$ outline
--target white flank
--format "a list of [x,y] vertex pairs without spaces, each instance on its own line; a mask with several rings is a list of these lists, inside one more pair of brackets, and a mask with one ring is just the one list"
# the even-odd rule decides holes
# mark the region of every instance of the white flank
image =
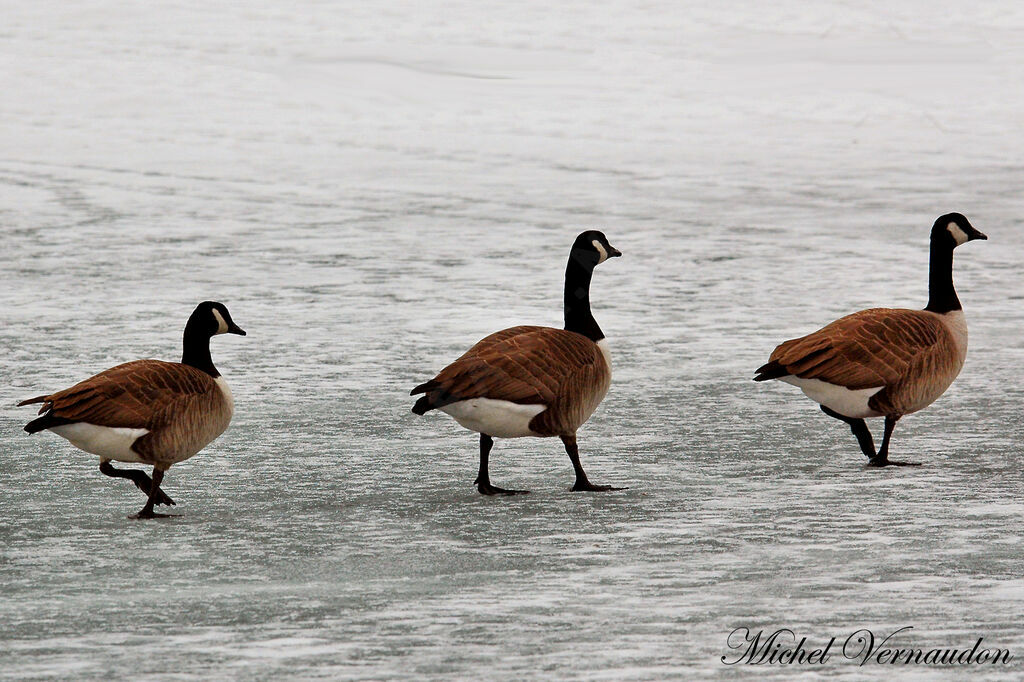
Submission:
[[99,456],[104,459],[109,459],[125,462],[140,462],[144,461],[130,448],[137,439],[150,432],[146,429],[121,428],[100,426],[84,422],[52,427],[48,429],[66,439],[79,449]]
[[232,393],[226,381],[223,376],[220,376],[215,379],[216,384],[223,394],[228,404],[229,410],[229,414],[233,415],[234,402]]
[[785,376],[779,380],[799,387],[806,395],[816,402],[848,417],[855,418],[865,418],[882,416],[882,414],[870,409],[868,405],[870,398],[885,387],[881,387],[853,390],[816,379],[805,379],[794,376]]
[[547,405],[521,405],[509,401],[484,398],[475,398],[450,404],[438,409],[453,417],[464,428],[494,437],[507,438],[538,436],[529,427],[530,421],[538,414],[547,409]]

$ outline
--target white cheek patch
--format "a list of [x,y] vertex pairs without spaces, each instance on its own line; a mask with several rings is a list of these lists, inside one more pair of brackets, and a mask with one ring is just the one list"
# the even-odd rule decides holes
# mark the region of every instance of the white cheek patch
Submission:
[[969,239],[967,234],[954,222],[950,222],[947,227],[947,229],[953,237],[958,246],[966,243]]
[[604,247],[597,240],[593,240],[592,243],[595,248],[599,253],[600,257],[598,262],[602,263],[608,259],[608,254]]
[[227,333],[228,329],[228,325],[218,310],[214,308],[212,311],[213,314],[218,323],[218,330],[215,334],[222,334]]

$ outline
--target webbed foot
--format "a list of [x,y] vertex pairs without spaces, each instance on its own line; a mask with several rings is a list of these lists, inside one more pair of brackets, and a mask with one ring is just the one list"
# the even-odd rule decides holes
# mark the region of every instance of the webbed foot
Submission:
[[922,463],[916,462],[894,461],[890,460],[886,457],[876,457],[869,460],[868,465],[870,467],[902,466],[922,466]]
[[484,495],[517,495],[528,494],[529,490],[513,490],[505,489],[492,485],[488,482],[478,482],[477,485],[479,492]]
[[628,489],[623,487],[617,487],[609,485],[597,485],[593,484],[588,481],[582,481],[577,480],[571,490],[574,491],[600,492],[611,491],[618,491]]
[[180,516],[181,515],[173,514],[158,513],[151,511],[147,512],[143,510],[135,514],[131,515],[127,518],[138,520],[161,518],[171,518]]

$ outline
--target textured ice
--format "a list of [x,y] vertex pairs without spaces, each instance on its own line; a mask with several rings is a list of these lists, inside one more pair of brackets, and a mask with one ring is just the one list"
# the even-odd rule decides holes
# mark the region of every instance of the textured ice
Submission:
[[[475,678],[640,679],[742,676],[719,662],[732,629],[788,627],[817,641],[867,627],[886,632],[912,624],[916,646],[964,646],[979,636],[1016,653],[1015,678],[1024,659],[1022,340],[1024,10],[1018,3],[777,3],[182,2],[161,6],[96,1],[7,3],[0,35],[4,62],[0,108],[0,414],[0,679]],[[516,499],[484,499],[474,491],[476,439],[442,415],[412,416],[408,392],[485,334],[513,323],[559,324],[563,259],[576,232],[599,227],[625,256],[602,266],[594,280],[595,313],[612,344],[616,378],[604,404],[579,436],[583,461],[593,481],[630,487],[608,495],[571,495],[572,469],[557,440],[498,441],[491,458],[494,484],[534,491]],[[972,335],[966,368],[945,397],[898,425],[892,456],[924,462],[920,469],[867,471],[852,436],[790,386],[749,381],[776,343],[867,305],[922,306],[926,300],[927,232],[937,214],[962,210],[991,240],[958,249],[955,275]],[[31,438],[19,430],[32,412],[14,403],[138,356],[177,359],[186,315],[202,299],[223,300],[249,336],[214,339],[212,355],[236,394],[236,419],[224,436],[164,479],[182,517],[152,524],[128,521],[144,499],[130,483],[103,478],[95,460],[48,433]],[[866,670],[832,662],[818,675],[859,680]],[[957,678],[958,671],[918,670],[916,679]],[[793,670],[759,671],[786,680]]]

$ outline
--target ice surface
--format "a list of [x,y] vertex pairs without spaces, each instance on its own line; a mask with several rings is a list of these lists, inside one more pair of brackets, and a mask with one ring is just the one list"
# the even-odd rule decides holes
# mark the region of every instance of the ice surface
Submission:
[[[882,632],[912,624],[914,646],[969,646],[979,636],[1024,660],[1022,341],[1024,10],[1019,3],[479,3],[181,2],[160,6],[99,1],[7,3],[0,29],[0,373],[0,678],[471,678],[638,679],[742,676],[719,662],[733,628],[789,627],[818,641],[868,626]],[[600,227],[625,257],[602,266],[593,281],[596,316],[612,342],[616,377],[605,403],[579,436],[590,479],[630,487],[608,495],[571,494],[572,470],[557,440],[498,441],[491,458],[493,482],[534,492],[516,499],[486,499],[475,494],[476,440],[442,415],[415,418],[407,392],[488,332],[517,323],[559,324],[563,260],[577,231]],[[788,385],[756,385],[749,380],[775,344],[863,306],[925,304],[928,229],[938,213],[962,210],[991,240],[957,250],[956,278],[972,334],[967,366],[946,397],[898,425],[893,456],[925,462],[920,469],[867,471],[852,436]],[[31,438],[19,430],[32,411],[13,404],[138,356],[177,359],[184,318],[203,299],[223,300],[249,336],[214,339],[213,358],[233,388],[238,412],[226,435],[164,479],[182,517],[159,523],[129,522],[144,499],[129,483],[100,476],[95,460],[48,433]],[[835,662],[817,674],[858,680],[866,670]],[[919,679],[962,673],[922,670]]]

